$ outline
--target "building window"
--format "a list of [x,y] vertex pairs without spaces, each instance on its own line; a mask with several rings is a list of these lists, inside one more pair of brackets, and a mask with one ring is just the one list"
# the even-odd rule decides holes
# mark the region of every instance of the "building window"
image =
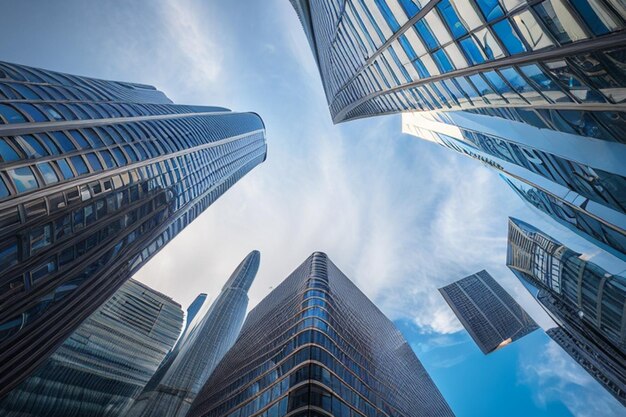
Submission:
[[83,159],[79,156],[74,156],[70,158],[71,162],[79,176],[80,175],[81,175],[89,173],[89,171]]
[[494,30],[503,44],[507,50],[509,54],[514,55],[525,51],[526,49],[519,38],[508,20],[506,19],[494,24],[493,27]]
[[18,168],[7,170],[7,174],[10,176],[14,183],[17,191],[21,193],[35,189],[39,187],[37,180],[32,171],[31,167],[22,167]]
[[[4,104],[0,104],[0,115],[4,119],[4,123],[22,123],[26,122],[26,118],[16,110],[14,108]],[[2,119],[0,119],[0,122],[2,122]]]
[[0,138],[0,162],[8,162],[15,161],[20,159],[18,155],[12,147],[7,143],[6,139]]
[[52,242],[51,224],[47,224],[43,226],[33,229],[30,233],[30,240],[31,254],[51,244]]
[[56,183],[59,181],[58,177],[51,165],[50,163],[46,162],[37,165],[41,173],[45,183],[48,185]]
[[63,159],[59,159],[61,160],[56,161],[65,180],[66,179],[70,179],[74,177],[74,175],[69,165],[66,160]]

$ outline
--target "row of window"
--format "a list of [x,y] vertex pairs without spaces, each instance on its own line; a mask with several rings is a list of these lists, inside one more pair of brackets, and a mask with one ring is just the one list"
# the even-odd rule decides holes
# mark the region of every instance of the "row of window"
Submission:
[[94,79],[66,74],[35,68],[0,62],[0,83],[6,79],[22,82],[36,83],[42,88],[55,86],[48,91],[58,91],[61,95],[61,99],[83,99],[100,101],[119,100],[152,103],[172,103],[163,93],[150,86]]

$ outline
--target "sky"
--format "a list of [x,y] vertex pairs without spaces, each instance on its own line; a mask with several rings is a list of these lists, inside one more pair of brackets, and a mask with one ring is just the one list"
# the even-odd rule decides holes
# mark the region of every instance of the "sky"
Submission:
[[478,350],[436,289],[485,268],[545,329],[552,325],[550,320],[505,265],[508,215],[533,224],[578,251],[591,255],[594,261],[615,268],[615,260],[525,205],[491,168],[439,146],[401,133],[400,115],[382,116],[333,126],[315,63],[300,24],[287,0],[135,0],[65,0],[61,2],[26,0],[0,0],[4,24],[0,25],[0,60],[93,77],[153,84],[177,103],[225,106],[237,111],[254,111],[261,115],[267,127],[268,159],[230,189],[141,270],[135,278],[168,295],[185,307],[202,291],[214,297],[240,261],[253,248],[261,251],[261,268],[250,292],[250,309],[314,251],[323,251],[400,328],[457,416],[624,416],[624,409],[540,330],[486,357]]

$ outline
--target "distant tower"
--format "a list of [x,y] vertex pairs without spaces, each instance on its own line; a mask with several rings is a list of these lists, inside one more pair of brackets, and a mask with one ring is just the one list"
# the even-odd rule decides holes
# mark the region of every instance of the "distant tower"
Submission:
[[348,278],[321,252],[314,253],[250,312],[238,339],[211,376],[194,402],[188,417],[249,416],[326,416],[445,417],[454,415],[401,333]]
[[257,273],[260,261],[260,253],[254,250],[244,259],[233,273],[204,317],[192,322],[192,327],[187,331],[172,353],[166,370],[160,370],[146,387],[128,414],[128,417],[184,417],[196,396],[219,362],[236,340],[244,320],[248,302],[247,293]]
[[559,327],[546,332],[552,338],[619,401],[626,406],[626,276],[611,274],[596,264],[582,259],[580,254],[573,251],[535,227],[517,219],[509,218],[509,227],[507,265],[531,292]]
[[484,354],[490,353],[520,338],[537,329],[538,325],[534,321],[514,299],[499,285],[487,271],[483,270],[444,287],[439,290],[467,331]]
[[125,417],[128,409],[155,371],[167,352],[172,348],[180,332],[183,321],[183,313],[179,305],[169,298],[134,280],[129,280],[100,308],[84,321],[41,367],[0,401],[0,414],[5,417]]
[[266,158],[265,130],[261,118],[253,113],[234,113],[224,108],[173,104],[163,93],[148,85],[93,79],[0,62],[0,397],[7,393],[47,358],[84,320],[107,300],[127,280],[222,194]]

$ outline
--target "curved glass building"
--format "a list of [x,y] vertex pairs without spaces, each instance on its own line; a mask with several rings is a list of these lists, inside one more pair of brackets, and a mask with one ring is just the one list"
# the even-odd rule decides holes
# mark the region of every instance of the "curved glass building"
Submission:
[[200,390],[220,361],[236,340],[244,320],[248,303],[247,293],[258,271],[260,260],[260,252],[252,251],[238,266],[224,286],[218,296],[205,315],[192,322],[191,327],[181,339],[167,361],[152,378],[127,415],[129,417],[182,417],[186,416],[193,401]]
[[282,416],[314,417],[331,416],[406,417],[427,416],[434,417],[453,416],[452,411],[400,332],[350,280],[323,253],[315,252],[250,312],[238,339],[215,370],[192,405],[189,417],[223,417]]
[[527,287],[559,327],[548,331],[549,335],[619,401],[626,406],[626,277],[609,273],[599,266],[586,260],[582,256],[531,225],[517,219],[509,218],[507,266]]
[[252,113],[237,113],[218,107],[176,105],[153,86],[93,79],[0,62],[0,398],[46,359],[80,323],[106,301],[129,278],[232,185],[266,158],[265,128],[260,117]]
[[0,403],[0,415],[7,417],[123,417],[133,401],[139,394],[179,335],[183,322],[183,313],[179,305],[169,298],[134,280],[129,280],[99,309],[87,318],[37,371],[9,393]]

